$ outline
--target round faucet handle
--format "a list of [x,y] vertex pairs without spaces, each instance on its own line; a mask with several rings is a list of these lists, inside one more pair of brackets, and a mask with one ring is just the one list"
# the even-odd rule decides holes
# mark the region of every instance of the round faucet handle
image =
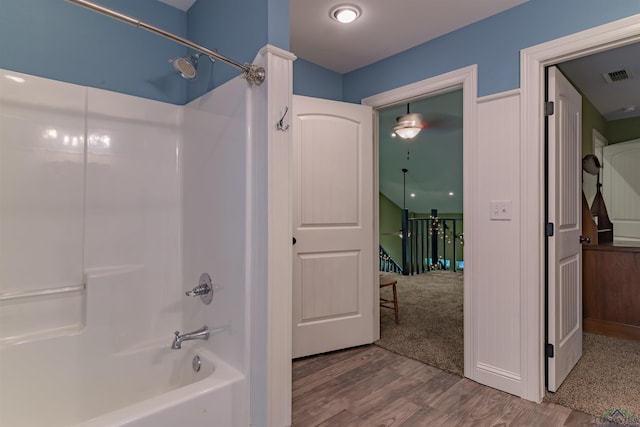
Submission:
[[176,337],[180,335],[180,332],[179,331],[175,331],[175,335]]

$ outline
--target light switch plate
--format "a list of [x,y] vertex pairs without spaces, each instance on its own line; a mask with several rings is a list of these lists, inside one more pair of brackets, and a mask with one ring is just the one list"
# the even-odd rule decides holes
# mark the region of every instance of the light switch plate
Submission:
[[512,216],[512,200],[492,200],[490,203],[490,220],[511,220]]

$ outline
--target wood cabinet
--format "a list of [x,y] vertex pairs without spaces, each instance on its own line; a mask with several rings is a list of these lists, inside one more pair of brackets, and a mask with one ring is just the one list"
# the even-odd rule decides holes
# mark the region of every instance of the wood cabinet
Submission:
[[583,245],[583,331],[629,339],[640,340],[640,247],[619,247],[605,244],[595,245]]

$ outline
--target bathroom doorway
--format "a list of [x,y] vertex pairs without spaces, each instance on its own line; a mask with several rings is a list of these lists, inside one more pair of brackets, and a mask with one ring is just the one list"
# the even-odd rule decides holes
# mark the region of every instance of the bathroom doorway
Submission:
[[[446,97],[460,97],[459,103],[461,111],[459,115],[461,138],[461,161],[463,170],[471,171],[474,157],[473,131],[475,120],[476,78],[477,66],[471,66],[402,87],[364,99],[363,104],[372,106],[376,111],[375,124],[376,128],[384,129],[381,125],[384,110],[390,110],[391,115],[396,113],[394,109],[405,111],[408,103],[410,113],[412,103],[440,96]],[[463,271],[463,302],[463,341],[462,345],[463,357],[462,375],[471,376],[474,357],[473,340],[472,284],[472,263],[468,263]],[[471,218],[472,206],[471,199],[473,180],[471,173],[467,173],[462,176],[461,213]],[[380,180],[382,166],[383,144],[382,139],[387,137],[376,131],[375,135],[376,163],[375,177],[377,194],[381,192],[383,184]],[[465,258],[469,261],[473,256],[473,244],[472,237],[473,222],[468,220],[464,227],[464,232],[468,237],[464,240]],[[378,214],[380,205],[376,203],[376,247],[380,248],[381,235],[379,231],[380,219]],[[457,119],[441,115],[451,120],[448,124],[442,119],[443,129],[437,130],[446,133],[446,125],[451,126]],[[412,158],[412,150],[410,146],[403,154],[405,162],[408,154],[410,162]],[[415,169],[420,168],[421,157],[415,156]],[[450,198],[449,193],[459,191],[447,189],[444,195]],[[404,180],[402,164],[398,175]],[[407,186],[403,185],[400,194],[404,193]],[[433,258],[430,263],[435,264]],[[400,314],[402,305],[400,301]],[[408,193],[409,199],[412,193]]]
[[[396,288],[399,309],[397,322],[388,310],[382,308],[380,323],[380,338],[375,344],[387,349],[462,376],[464,371],[464,336],[463,332],[464,270],[463,163],[463,92],[460,87],[451,90],[378,110],[380,275],[397,281]],[[409,138],[403,138],[401,124],[408,119],[416,119],[419,133]],[[390,287],[380,289],[382,299],[394,299]]]

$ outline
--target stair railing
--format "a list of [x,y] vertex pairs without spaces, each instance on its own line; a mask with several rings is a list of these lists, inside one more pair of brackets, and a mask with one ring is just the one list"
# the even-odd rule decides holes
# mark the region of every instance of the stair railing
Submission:
[[438,217],[437,210],[432,210],[429,218],[409,218],[406,208],[402,213],[402,232],[403,240],[402,271],[404,275],[420,274],[433,270],[450,270],[457,271],[464,265],[463,252],[460,247],[464,244],[463,218],[456,218]]
[[384,248],[380,244],[379,249],[379,271],[384,272],[402,273],[402,268]]

